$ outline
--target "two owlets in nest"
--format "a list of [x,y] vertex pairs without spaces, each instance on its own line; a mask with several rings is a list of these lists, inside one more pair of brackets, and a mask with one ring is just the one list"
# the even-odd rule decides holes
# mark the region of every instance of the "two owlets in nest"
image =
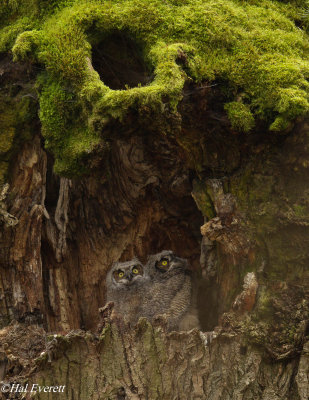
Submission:
[[140,317],[145,317],[150,321],[159,316],[165,316],[169,330],[187,330],[195,328],[199,328],[199,323],[194,298],[191,271],[189,270],[187,260],[178,257],[171,251],[165,251],[150,256],[145,266],[137,259],[125,262],[118,262],[113,265],[106,278],[107,298],[107,302],[113,302],[115,312],[121,315],[128,322],[132,325],[136,324]]

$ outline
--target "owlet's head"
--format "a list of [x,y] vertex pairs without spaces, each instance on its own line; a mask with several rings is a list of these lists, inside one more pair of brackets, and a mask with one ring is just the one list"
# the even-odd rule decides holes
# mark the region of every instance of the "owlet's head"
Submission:
[[138,285],[140,283],[145,280],[146,276],[143,266],[139,260],[135,258],[133,260],[125,262],[118,262],[114,263],[110,271],[108,272],[106,282],[107,280],[107,284],[111,284],[114,288],[121,289],[127,288]]
[[156,279],[162,280],[170,278],[172,276],[180,274],[186,274],[190,272],[188,266],[187,260],[181,258],[176,256],[171,250],[166,250],[149,257],[146,265],[146,269],[149,274],[151,278]]

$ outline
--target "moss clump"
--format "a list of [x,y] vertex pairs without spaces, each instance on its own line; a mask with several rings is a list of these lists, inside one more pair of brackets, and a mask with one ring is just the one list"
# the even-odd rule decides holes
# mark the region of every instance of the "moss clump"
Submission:
[[240,102],[232,102],[225,105],[225,109],[232,124],[232,127],[236,130],[245,132],[249,132],[254,126],[254,118],[248,106]]
[[78,175],[83,174],[86,170],[83,161],[100,141],[94,131],[90,131],[86,124],[87,120],[84,119],[80,103],[70,88],[54,81],[44,74],[40,77],[39,81],[42,86],[39,115],[42,123],[42,133],[45,138],[45,145],[47,149],[51,149],[57,156],[54,167],[55,172],[65,175],[68,171],[74,175]]
[[[263,119],[268,122],[271,130],[283,130],[296,118],[309,112],[308,80],[309,76],[308,37],[304,31],[295,26],[294,19],[305,11],[303,2],[285,3],[266,0],[259,1],[221,0],[166,0],[120,0],[108,1],[100,0],[58,1],[48,2],[48,7],[42,7],[44,0],[33,0],[27,10],[24,2],[9,2],[4,12],[6,16],[0,51],[11,47],[13,38],[19,33],[13,49],[15,59],[33,59],[44,65],[55,85],[61,85],[73,92],[79,109],[84,113],[83,121],[66,118],[65,132],[72,131],[71,138],[78,132],[79,142],[83,135],[79,126],[83,126],[85,136],[92,140],[100,134],[106,135],[106,124],[111,119],[122,119],[130,109],[140,110],[147,107],[160,112],[168,106],[173,112],[182,96],[182,89],[186,81],[214,80],[225,89],[229,100],[226,109],[234,129],[247,132],[253,128],[255,119]],[[154,79],[147,85],[124,90],[111,90],[91,67],[91,48],[114,32],[128,35],[141,46],[144,58],[154,71]],[[52,121],[48,121],[48,113],[42,111],[45,136],[50,140],[53,133],[49,127],[55,123],[56,114],[52,113]],[[63,167],[59,171],[70,174],[71,160],[66,167],[64,153],[57,152],[60,146],[51,146],[56,158],[62,158]],[[45,107],[46,90],[43,86],[41,94],[41,108]],[[66,135],[63,131],[63,147],[67,145]],[[62,104],[70,110],[72,105],[67,102]],[[86,145],[84,152],[89,150],[89,140]],[[63,118],[59,115],[59,124],[63,123]],[[60,136],[55,142],[60,143]]]

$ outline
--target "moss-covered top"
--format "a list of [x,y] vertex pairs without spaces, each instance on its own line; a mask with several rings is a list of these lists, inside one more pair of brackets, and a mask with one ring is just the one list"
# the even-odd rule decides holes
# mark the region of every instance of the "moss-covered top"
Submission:
[[[105,126],[110,119],[122,119],[130,108],[139,110],[145,107],[160,111],[167,107],[175,111],[186,81],[196,82],[213,81],[226,92],[227,101],[225,108],[234,129],[247,132],[253,128],[257,119],[266,120],[271,131],[280,131],[286,129],[290,122],[309,112],[309,43],[306,31],[306,1],[282,2],[263,0],[68,0],[57,1],[37,0],[0,0],[0,21],[3,25],[0,34],[0,53],[12,49],[15,61],[29,59],[42,65],[44,72],[38,77],[40,97],[40,117],[47,146],[52,150],[56,158],[55,168],[58,173],[75,175],[81,172],[81,161],[102,141]],[[92,47],[117,32],[130,37],[141,50],[143,58],[155,75],[148,85],[113,91],[91,66]]]

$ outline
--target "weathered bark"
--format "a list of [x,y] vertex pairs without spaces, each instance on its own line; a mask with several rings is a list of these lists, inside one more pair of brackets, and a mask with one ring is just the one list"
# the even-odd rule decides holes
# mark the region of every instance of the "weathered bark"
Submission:
[[1,262],[2,310],[1,314],[2,324],[12,318],[24,320],[34,318],[33,322],[43,320],[44,304],[41,253],[42,220],[44,215],[46,160],[45,152],[41,149],[40,140],[37,135],[31,144],[26,144],[18,156],[11,174],[12,184],[9,195],[14,199],[10,208],[10,213],[19,220],[16,226],[4,226],[0,233],[2,252]]
[[[12,382],[28,377],[29,381],[66,386],[66,398],[162,399],[306,399],[308,394],[308,269],[309,189],[308,170],[309,148],[307,122],[299,123],[288,136],[272,137],[261,128],[250,136],[239,135],[231,130],[221,106],[220,93],[210,88],[199,90],[187,88],[177,117],[167,111],[158,121],[152,121],[146,109],[144,124],[132,114],[124,123],[110,126],[112,140],[107,160],[99,148],[92,156],[92,173],[81,179],[58,177],[52,173],[53,157],[45,152],[40,135],[34,130],[33,140],[20,145],[18,155],[11,163],[8,195],[1,200],[1,209],[19,221],[17,225],[2,223],[0,233],[1,296],[0,301],[1,326],[5,327],[11,321],[43,325],[46,331],[66,333],[73,329],[95,330],[99,321],[98,309],[105,303],[105,278],[107,270],[114,261],[128,259],[135,255],[145,261],[146,255],[170,248],[179,256],[188,258],[197,278],[199,312],[203,331],[211,330],[217,325],[218,336],[207,347],[201,332],[166,333],[161,326],[153,328],[144,321],[134,330],[128,329],[119,321],[107,321],[100,339],[88,331],[46,339],[42,331],[38,336],[44,338],[36,353],[27,357],[28,362],[19,361],[17,369],[8,368],[12,344],[8,342],[9,330],[3,332],[1,339],[4,380]],[[61,394],[51,394],[39,398],[61,398]]]
[[[37,399],[118,399],[180,400],[203,399],[215,400],[220,399],[306,400],[308,396],[308,341],[305,345],[300,358],[275,362],[264,358],[258,348],[250,345],[241,335],[231,331],[218,330],[216,337],[209,343],[207,335],[198,331],[167,333],[162,325],[153,327],[145,320],[141,320],[135,329],[130,329],[120,321],[107,322],[100,337],[80,331],[70,333],[65,336],[55,335],[50,337],[45,348],[41,345],[36,331],[22,332],[34,335],[38,347],[33,352],[43,350],[39,356],[29,364],[29,358],[30,343],[24,339],[24,355],[21,364],[14,363],[14,356],[9,362],[11,374],[13,367],[32,371],[26,376],[7,376],[6,382],[17,382],[25,388],[28,383],[28,392],[18,393],[16,387],[11,386],[13,392],[4,394],[4,398],[31,398],[30,388],[35,384],[44,387],[61,387],[60,392],[48,393],[40,393],[35,389]],[[15,334],[15,343],[21,344],[21,340]]]

